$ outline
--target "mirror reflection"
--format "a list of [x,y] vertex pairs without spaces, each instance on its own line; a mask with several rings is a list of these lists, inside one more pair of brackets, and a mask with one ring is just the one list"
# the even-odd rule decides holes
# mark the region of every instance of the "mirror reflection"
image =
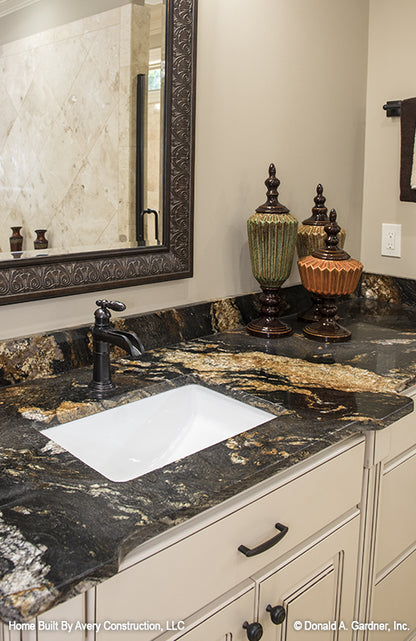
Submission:
[[[135,0],[122,4],[118,1],[106,2],[106,11],[96,11],[96,0],[73,4],[72,14],[63,1],[56,2],[54,15],[42,10],[42,0],[35,1],[31,7],[1,17],[0,23],[1,44],[0,53],[0,189],[2,204],[0,211],[0,259],[21,258],[163,244],[163,221],[162,217],[165,42],[166,0]],[[41,14],[34,20],[34,10]]]

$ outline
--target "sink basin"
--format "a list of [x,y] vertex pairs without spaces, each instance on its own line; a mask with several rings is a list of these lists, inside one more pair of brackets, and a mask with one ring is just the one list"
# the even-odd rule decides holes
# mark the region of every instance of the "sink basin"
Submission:
[[274,418],[274,415],[199,385],[190,384],[57,426],[42,430],[42,433],[110,480],[118,482],[127,481],[201,450]]

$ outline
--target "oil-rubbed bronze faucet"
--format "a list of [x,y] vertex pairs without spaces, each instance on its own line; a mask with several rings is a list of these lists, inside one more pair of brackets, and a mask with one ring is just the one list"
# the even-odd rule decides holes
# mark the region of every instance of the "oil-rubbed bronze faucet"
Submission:
[[111,376],[109,346],[111,344],[116,345],[124,349],[130,355],[137,358],[144,352],[144,348],[140,340],[134,332],[128,332],[114,328],[110,322],[111,314],[110,309],[114,311],[123,311],[127,308],[124,303],[116,301],[109,301],[104,299],[96,301],[98,307],[94,313],[95,319],[95,323],[92,328],[93,346],[93,379],[90,386],[96,391],[97,395],[102,395],[109,390],[114,389],[115,385],[111,380]]

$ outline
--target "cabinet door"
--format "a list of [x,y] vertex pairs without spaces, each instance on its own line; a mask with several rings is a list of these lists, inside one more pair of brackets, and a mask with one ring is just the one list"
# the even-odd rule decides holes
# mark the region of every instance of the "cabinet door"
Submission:
[[[253,623],[255,586],[253,580],[247,580],[232,590],[226,593],[188,618],[184,621],[165,621],[163,633],[148,633],[142,631],[128,633],[129,639],[140,641],[151,638],[157,641],[247,641],[246,631],[243,627],[244,622]],[[122,635],[111,637],[106,633],[103,637],[103,641],[112,638],[120,640]]]
[[[318,542],[293,560],[282,560],[277,569],[260,583],[258,620],[263,624],[265,638],[279,640],[311,641],[311,634],[319,637],[319,641],[333,641],[337,639],[350,639],[353,616],[359,523],[358,514],[355,518],[326,536],[322,536]],[[280,613],[284,612],[285,618],[281,623],[273,623],[271,617],[267,610],[268,606],[279,607]]]
[[416,486],[416,451],[413,451],[413,455],[403,456],[403,461],[399,459],[398,464],[394,462],[386,466],[382,479],[380,512],[379,516],[376,570],[380,572],[397,557],[416,543],[416,506],[413,495],[412,497],[408,489]]
[[[409,638],[411,632],[416,633],[415,587],[416,567],[416,551],[414,551],[377,583],[374,590],[372,620],[377,623],[384,622],[388,623],[390,630],[384,633],[390,639],[397,641]],[[371,641],[378,641],[383,632],[378,631],[371,631],[369,637]]]
[[2,624],[1,628],[0,639],[2,641],[21,641],[21,632],[19,631],[14,631],[10,630],[8,624]]
[[243,625],[247,620],[248,624],[253,623],[251,617],[254,607],[254,590],[240,597],[185,633],[182,637],[175,637],[181,641],[247,641],[247,635]]
[[86,594],[82,594],[65,602],[46,612],[37,618],[37,634],[36,641],[62,641],[70,639],[72,641],[84,641],[87,639],[93,638],[91,630],[88,637],[88,631],[83,629],[86,622]]

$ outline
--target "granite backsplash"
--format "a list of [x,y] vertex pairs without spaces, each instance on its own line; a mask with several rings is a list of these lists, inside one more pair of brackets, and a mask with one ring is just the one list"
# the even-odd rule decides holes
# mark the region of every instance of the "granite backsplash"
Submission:
[[[113,315],[113,323],[118,328],[136,332],[142,341],[146,350],[160,348],[241,327],[257,316],[260,308],[259,292],[240,296],[227,298],[132,316]],[[7,386],[29,380],[52,376],[74,369],[92,364],[91,340],[90,325],[78,327],[18,338],[0,341],[0,386]],[[416,280],[374,274],[364,273],[353,296],[366,299],[378,304],[387,303],[408,306],[416,305]],[[296,313],[310,304],[309,296],[301,285],[281,289],[281,317]],[[121,357],[124,352],[116,347],[114,352]],[[91,308],[91,318],[93,322],[94,307]],[[371,314],[371,303],[367,309]]]

